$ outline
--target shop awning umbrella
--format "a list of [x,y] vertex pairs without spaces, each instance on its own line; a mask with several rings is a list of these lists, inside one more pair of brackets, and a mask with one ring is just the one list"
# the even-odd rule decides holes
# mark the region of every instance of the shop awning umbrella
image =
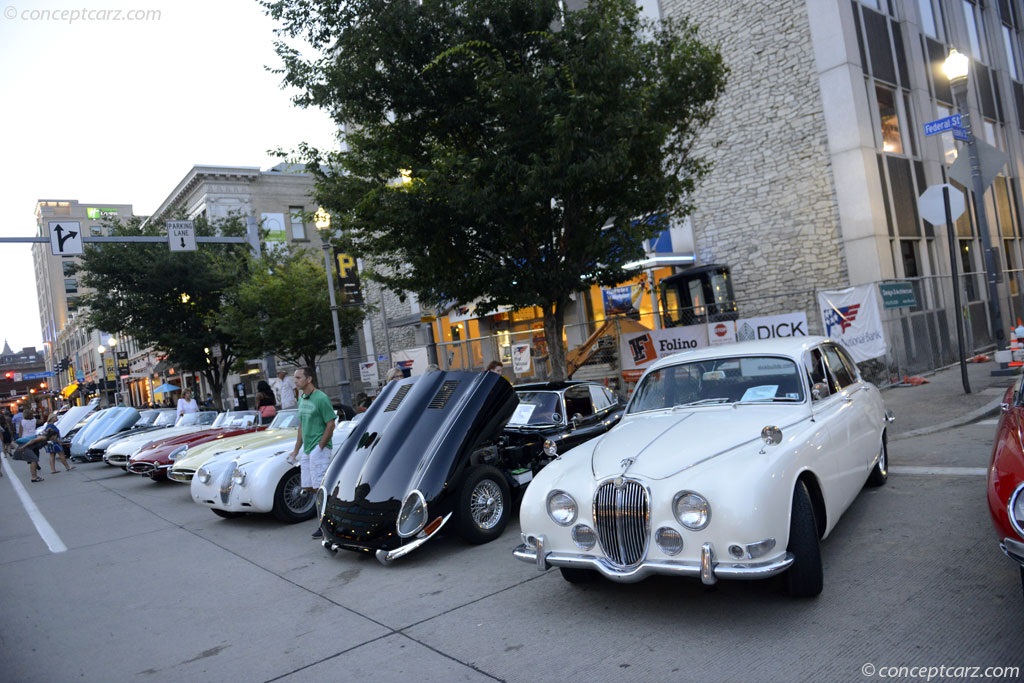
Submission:
[[153,390],[155,394],[169,393],[171,392],[180,390],[180,387],[169,383],[165,383],[157,387]]
[[64,398],[68,398],[78,390],[79,386],[77,383],[73,383],[64,387],[61,391],[61,393]]

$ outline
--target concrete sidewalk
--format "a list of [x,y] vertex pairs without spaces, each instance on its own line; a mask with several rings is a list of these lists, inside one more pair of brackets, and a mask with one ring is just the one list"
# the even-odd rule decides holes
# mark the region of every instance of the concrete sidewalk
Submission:
[[1009,376],[993,376],[992,371],[1000,368],[995,362],[967,363],[968,381],[972,393],[965,394],[959,363],[921,376],[929,382],[917,386],[895,385],[882,388],[882,395],[888,408],[895,412],[896,422],[889,427],[890,441],[908,438],[941,430],[972,422],[990,414],[997,413],[1006,390],[1019,379],[1019,373]]

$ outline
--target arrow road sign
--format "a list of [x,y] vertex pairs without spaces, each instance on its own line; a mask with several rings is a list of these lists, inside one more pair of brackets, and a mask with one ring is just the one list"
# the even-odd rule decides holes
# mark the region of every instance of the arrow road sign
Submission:
[[190,220],[167,221],[168,243],[171,251],[196,251],[197,249],[194,222]]
[[81,255],[83,251],[83,245],[80,222],[52,221],[49,224],[51,253],[56,256],[64,256]]

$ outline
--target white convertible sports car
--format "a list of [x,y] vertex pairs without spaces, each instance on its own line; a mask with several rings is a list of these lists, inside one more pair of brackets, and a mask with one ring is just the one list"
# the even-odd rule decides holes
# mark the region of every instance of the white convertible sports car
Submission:
[[[190,483],[190,491],[194,502],[209,507],[218,516],[232,518],[248,513],[271,513],[281,521],[292,523],[310,519],[315,515],[315,497],[301,489],[300,469],[286,459],[295,445],[295,437],[291,436],[252,448],[226,451],[210,458],[198,468]],[[343,441],[355,425],[355,421],[338,421],[335,428],[332,451],[336,455]]]
[[875,386],[863,380],[847,351],[837,343],[817,336],[734,344],[671,355],[656,362],[642,376],[620,424],[605,435],[564,453],[537,475],[524,495],[520,515],[523,542],[513,555],[544,570],[556,565],[570,583],[601,575],[618,582],[634,582],[652,574],[698,577],[707,585],[722,579],[762,579],[786,572],[788,591],[795,596],[819,595],[823,582],[820,545],[865,484],[882,485],[887,477],[886,425],[893,419]]

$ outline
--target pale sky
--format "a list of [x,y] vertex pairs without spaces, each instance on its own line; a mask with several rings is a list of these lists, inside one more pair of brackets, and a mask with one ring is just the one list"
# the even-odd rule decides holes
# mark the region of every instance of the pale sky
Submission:
[[[0,4],[0,179],[0,237],[31,237],[36,231],[34,209],[38,199],[72,199],[94,205],[130,203],[137,215],[148,215],[156,209],[195,164],[269,167],[281,161],[266,152],[275,148],[293,149],[304,140],[322,148],[334,145],[334,126],[320,110],[301,110],[291,105],[291,93],[280,88],[280,76],[268,73],[263,66],[279,64],[273,49],[273,24],[255,0],[121,0],[12,0]],[[30,245],[0,243],[0,276],[4,285],[0,302],[0,335],[15,350],[42,346]],[[151,10],[151,15],[128,19],[128,11]]]

